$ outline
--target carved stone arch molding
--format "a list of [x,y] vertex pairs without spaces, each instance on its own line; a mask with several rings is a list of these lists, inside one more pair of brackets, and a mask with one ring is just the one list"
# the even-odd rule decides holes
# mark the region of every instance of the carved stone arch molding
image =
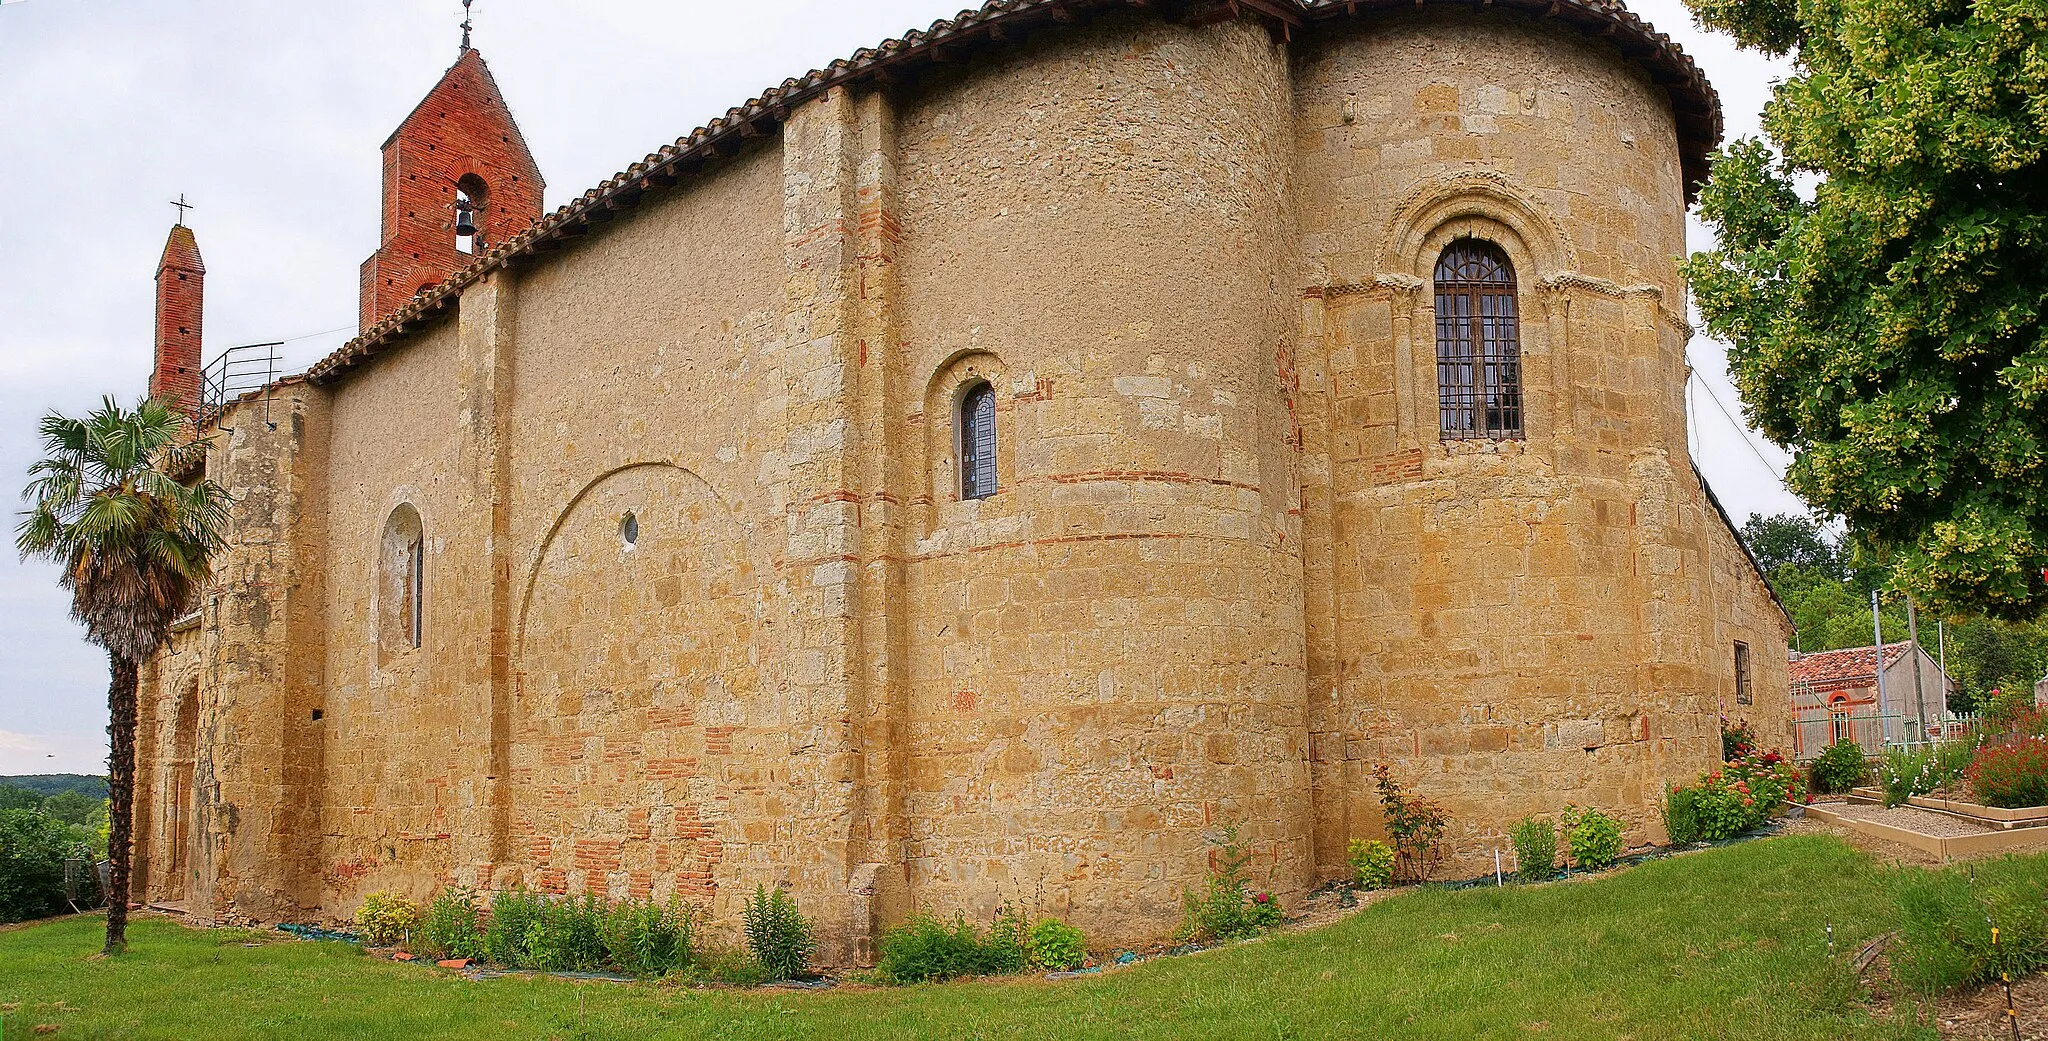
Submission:
[[747,524],[700,474],[670,462],[642,462],[605,472],[576,493],[562,509],[531,558],[515,621],[510,739],[512,855],[530,884],[551,891],[667,896],[711,904],[746,838],[744,825],[763,816],[758,764],[742,767],[752,732],[779,732],[779,708],[762,684],[762,565],[753,559]]
[[[1453,455],[1488,454],[1549,445],[1551,437],[1569,424],[1563,410],[1570,378],[1563,333],[1550,310],[1552,294],[1542,291],[1548,279],[1576,269],[1577,253],[1568,229],[1551,217],[1548,207],[1497,170],[1466,170],[1426,178],[1409,189],[1383,229],[1370,284],[1390,286],[1396,326],[1397,394],[1405,442]],[[1510,441],[1443,441],[1439,435],[1433,284],[1435,266],[1446,246],[1466,237],[1482,239],[1499,246],[1512,263],[1517,287],[1525,437]],[[1538,459],[1549,459],[1548,450],[1538,452]]]
[[1471,235],[1497,242],[1516,264],[1518,281],[1529,288],[1552,274],[1577,270],[1576,248],[1567,229],[1550,217],[1547,207],[1515,186],[1506,175],[1495,171],[1474,170],[1443,174],[1422,181],[1410,189],[1393,212],[1376,259],[1376,272],[1402,274],[1428,281],[1443,247],[1457,238]]

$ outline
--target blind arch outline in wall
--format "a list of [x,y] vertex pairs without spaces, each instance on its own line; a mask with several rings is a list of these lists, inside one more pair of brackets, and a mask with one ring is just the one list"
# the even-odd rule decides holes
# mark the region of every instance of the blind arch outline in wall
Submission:
[[963,500],[978,500],[990,497],[998,491],[996,394],[993,386],[984,379],[966,385],[959,399],[956,422],[960,471],[960,493]]
[[1520,350],[1520,329],[1517,287],[1512,261],[1497,244],[1469,236],[1455,240],[1440,255],[1434,274],[1440,436],[1445,440],[1491,439],[1510,440],[1526,437]]
[[421,648],[424,642],[425,588],[425,544],[423,520],[418,510],[409,503],[402,502],[388,513],[379,541],[376,583],[375,642],[380,655],[394,655]]

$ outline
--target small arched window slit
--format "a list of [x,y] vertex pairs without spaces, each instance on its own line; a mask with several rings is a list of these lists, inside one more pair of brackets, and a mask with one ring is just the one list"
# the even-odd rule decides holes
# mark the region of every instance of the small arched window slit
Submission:
[[996,464],[997,440],[995,390],[984,380],[969,387],[960,399],[957,424],[962,499],[977,500],[994,495],[998,488]]

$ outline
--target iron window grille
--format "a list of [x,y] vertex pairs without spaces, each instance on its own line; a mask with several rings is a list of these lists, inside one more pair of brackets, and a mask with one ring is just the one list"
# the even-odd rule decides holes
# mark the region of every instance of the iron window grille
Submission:
[[1511,261],[1496,245],[1475,239],[1461,239],[1448,246],[1435,268],[1435,303],[1441,434],[1444,439],[1518,439],[1524,436],[1516,283]]

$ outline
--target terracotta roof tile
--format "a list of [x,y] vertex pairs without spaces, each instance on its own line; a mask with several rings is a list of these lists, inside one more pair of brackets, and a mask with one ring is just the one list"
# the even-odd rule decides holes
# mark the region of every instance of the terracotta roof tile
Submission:
[[[1793,685],[1826,683],[1860,679],[1875,679],[1875,648],[1868,646],[1806,654],[1789,662],[1789,678]],[[1889,667],[1901,659],[1910,645],[1906,641],[1884,645],[1885,665]]]

